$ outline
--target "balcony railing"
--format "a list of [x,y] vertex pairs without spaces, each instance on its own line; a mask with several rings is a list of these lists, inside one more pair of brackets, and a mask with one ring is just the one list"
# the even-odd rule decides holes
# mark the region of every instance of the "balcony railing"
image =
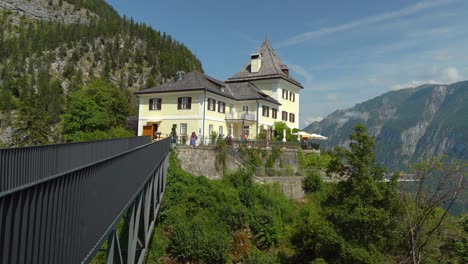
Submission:
[[255,112],[241,112],[239,113],[235,112],[237,113],[226,113],[226,119],[233,120],[256,120],[257,118],[257,113]]

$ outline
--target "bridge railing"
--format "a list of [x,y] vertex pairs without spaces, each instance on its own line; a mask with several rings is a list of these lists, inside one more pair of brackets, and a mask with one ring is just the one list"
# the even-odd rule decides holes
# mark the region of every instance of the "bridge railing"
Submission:
[[[0,192],[0,254],[0,263],[89,263],[104,242],[108,240],[108,263],[142,263],[148,246],[164,190],[168,165],[168,155],[170,147],[170,140],[166,139],[139,147],[102,159],[97,162],[79,167],[71,171],[62,173],[38,182],[22,186],[11,191]],[[121,245],[116,227],[124,215],[128,242]]]
[[4,149],[0,149],[0,193],[7,190],[12,191],[20,186],[34,183],[43,180],[54,175],[66,172],[101,160],[145,144],[150,143],[150,137],[133,137],[129,138],[117,139],[110,140],[60,144]]

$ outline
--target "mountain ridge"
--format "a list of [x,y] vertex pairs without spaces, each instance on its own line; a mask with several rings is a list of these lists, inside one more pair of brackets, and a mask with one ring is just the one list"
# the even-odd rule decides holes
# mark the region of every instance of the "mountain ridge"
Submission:
[[[54,106],[44,105],[39,106],[55,117],[60,116],[66,108],[66,99],[69,93],[79,90],[97,78],[109,80],[114,86],[126,93],[132,110],[131,114],[136,114],[138,103],[132,92],[160,84],[174,77],[176,72],[180,70],[188,72],[195,70],[203,72],[201,62],[187,47],[164,32],[160,32],[145,24],[136,22],[131,18],[122,17],[108,4],[102,0],[0,0],[0,145],[8,145],[11,132],[15,127],[15,114],[24,102],[27,95],[32,93],[36,97],[45,95],[52,97],[41,100],[56,102]],[[47,125],[51,127],[51,135],[48,143],[60,143],[61,135],[58,118],[47,118],[51,121]],[[54,87],[54,95],[49,93],[50,87]]]
[[468,113],[468,80],[447,85],[443,84],[426,84],[416,87],[390,91],[369,100],[357,104],[353,107],[348,109],[335,111],[322,120],[311,124],[303,129],[305,131],[319,133],[329,137],[329,141],[324,141],[321,145],[326,149],[335,146],[345,146],[348,142],[348,136],[355,124],[362,123],[367,127],[369,133],[376,138],[375,149],[378,161],[391,169],[398,170],[407,170],[409,164],[431,156],[445,155],[449,158],[468,159],[467,128],[468,119],[464,113]]

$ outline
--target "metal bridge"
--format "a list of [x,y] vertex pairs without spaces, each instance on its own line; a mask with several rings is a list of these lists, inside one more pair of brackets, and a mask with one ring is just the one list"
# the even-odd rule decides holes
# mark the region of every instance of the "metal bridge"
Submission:
[[105,242],[107,246],[107,263],[142,263],[149,244],[165,187],[170,146],[170,139],[165,139],[152,144],[148,136],[122,139],[7,149],[0,149],[0,263],[89,263]]

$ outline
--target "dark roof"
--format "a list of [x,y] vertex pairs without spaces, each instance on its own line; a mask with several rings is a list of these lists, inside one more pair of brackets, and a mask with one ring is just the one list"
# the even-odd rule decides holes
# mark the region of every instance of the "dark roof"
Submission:
[[234,96],[237,100],[263,100],[276,104],[280,105],[280,103],[271,97],[264,93],[258,88],[252,84],[248,82],[240,82],[238,83],[229,83],[227,84],[230,91]]
[[140,91],[135,92],[135,94],[145,94],[166,92],[181,91],[201,90],[206,89],[211,92],[234,99],[233,95],[228,92],[222,92],[222,88],[227,85],[223,82],[211,77],[197,71],[194,71],[183,75],[182,80],[173,80],[165,83],[159,86],[145,89]]
[[258,72],[253,73],[250,71],[251,67],[251,61],[249,60],[243,68],[236,74],[228,79],[225,83],[259,80],[265,79],[280,78],[284,79],[302,88],[304,87],[297,81],[288,74],[284,73],[282,69],[287,70],[287,66],[283,63],[276,53],[271,47],[267,39],[265,40],[257,52],[261,54],[261,66]]
[[195,71],[183,75],[182,80],[176,80],[170,81],[159,86],[150,88],[135,92],[135,94],[147,94],[171,92],[190,91],[207,89],[207,91],[236,100],[263,100],[280,105],[280,103],[271,97],[267,95],[255,86],[248,82],[238,83],[230,83],[228,84],[199,72]]

